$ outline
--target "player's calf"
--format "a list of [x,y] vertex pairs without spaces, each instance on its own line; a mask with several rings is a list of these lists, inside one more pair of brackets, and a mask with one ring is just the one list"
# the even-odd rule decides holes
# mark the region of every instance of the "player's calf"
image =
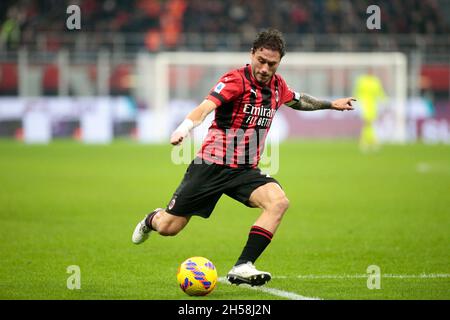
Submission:
[[157,231],[160,235],[165,236],[174,236],[178,234],[182,229],[182,228],[180,225],[165,221],[158,224]]
[[187,224],[191,216],[180,216],[174,215],[162,210],[153,218],[152,223],[152,228],[162,236],[174,236],[178,234]]

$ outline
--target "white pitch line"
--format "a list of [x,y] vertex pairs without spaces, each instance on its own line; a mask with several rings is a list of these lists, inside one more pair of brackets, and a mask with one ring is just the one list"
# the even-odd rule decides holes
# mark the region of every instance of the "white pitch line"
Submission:
[[[338,275],[340,274],[332,275],[318,275],[311,274],[307,275],[287,276],[273,276],[272,279],[285,279],[289,278],[308,279],[353,279],[368,278],[369,274],[356,274],[352,275],[350,274],[346,274]],[[405,274],[381,274],[380,277],[383,278],[411,279],[423,279],[446,278],[450,278],[450,274],[433,273],[429,274],[421,274],[417,275]]]
[[[295,293],[274,288],[264,287],[254,287],[245,284],[241,284],[240,287],[253,290],[260,291],[273,295],[280,297],[286,298],[292,300],[322,300],[318,297],[308,297],[300,295]],[[308,274],[310,275],[284,276],[272,276],[272,279],[290,279],[294,278],[301,279],[359,279],[368,278],[369,274],[340,274],[334,274],[325,275],[327,274],[320,275]],[[383,278],[406,279],[437,279],[450,278],[450,274],[440,273],[433,273],[427,274],[423,273],[418,275],[404,274],[382,274],[379,276]],[[218,281],[222,283],[231,285],[228,281],[226,277],[219,277]]]
[[[243,284],[242,284],[238,286],[241,287],[248,289],[265,292],[266,293],[280,297],[286,298],[292,300],[321,300],[320,298],[316,297],[308,297],[300,295],[297,294],[292,292],[266,287],[253,287],[249,285]],[[232,285],[228,281],[226,277],[220,277],[219,276],[218,281],[222,283]]]

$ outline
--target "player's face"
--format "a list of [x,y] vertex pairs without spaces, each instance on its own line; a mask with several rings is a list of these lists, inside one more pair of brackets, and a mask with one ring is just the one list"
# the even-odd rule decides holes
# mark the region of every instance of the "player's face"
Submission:
[[280,52],[269,49],[264,48],[260,48],[252,52],[251,59],[251,63],[253,75],[257,81],[261,83],[265,83],[269,82],[271,78],[275,73],[281,61]]

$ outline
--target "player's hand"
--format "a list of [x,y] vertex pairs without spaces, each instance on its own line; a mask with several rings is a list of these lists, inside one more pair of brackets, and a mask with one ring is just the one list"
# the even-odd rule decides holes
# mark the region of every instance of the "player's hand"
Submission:
[[183,140],[185,136],[183,133],[176,131],[174,132],[173,132],[170,139],[170,143],[173,145],[180,145]]
[[332,105],[331,109],[336,110],[342,111],[349,110],[354,110],[354,109],[351,102],[356,101],[356,99],[352,97],[346,97],[348,98],[343,98],[332,101]]

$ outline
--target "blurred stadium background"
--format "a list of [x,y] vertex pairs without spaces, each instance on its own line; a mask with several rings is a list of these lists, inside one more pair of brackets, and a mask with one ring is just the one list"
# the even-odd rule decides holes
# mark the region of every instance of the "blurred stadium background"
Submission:
[[[360,100],[354,112],[297,112],[281,107],[271,130],[286,140],[280,144],[278,176],[292,204],[271,246],[258,261],[259,268],[273,272],[274,278],[267,287],[325,299],[449,299],[450,146],[450,0],[225,0],[221,1],[191,0],[0,0],[0,242],[0,299],[186,299],[175,283],[176,267],[189,256],[204,255],[214,262],[223,277],[245,243],[247,232],[258,214],[223,196],[210,220],[192,219],[188,228],[174,238],[154,237],[143,246],[133,246],[130,239],[136,223],[149,211],[168,202],[187,167],[170,161],[174,149],[167,143],[170,132],[207,93],[224,71],[248,63],[250,46],[258,30],[274,26],[285,33],[288,52],[279,69],[292,87],[323,99],[354,95],[356,83],[362,73],[373,72],[381,81],[387,98],[380,101],[380,113],[375,130],[384,144],[379,151],[369,155],[359,152],[358,141],[362,125]],[[222,285],[205,299],[282,299],[269,293]],[[369,290],[366,285],[366,268],[373,263],[382,267],[382,290]],[[66,266],[79,264],[82,273],[81,290],[67,290]],[[376,4],[381,8],[381,30],[368,30],[366,7]],[[81,8],[81,30],[69,30],[66,24],[70,4]],[[207,122],[193,133],[201,136],[207,128]]]
[[[369,55],[366,65],[346,65],[334,62],[317,65],[303,58],[303,64],[280,69],[293,88],[321,97],[352,96],[357,77],[372,67],[381,80],[388,99],[380,104],[381,112],[377,127],[380,138],[391,138],[392,121],[402,125],[401,141],[416,141],[450,143],[450,39],[449,35],[450,3],[444,0],[373,1],[327,0],[312,1],[272,0],[257,1],[141,0],[123,1],[119,0],[83,1],[20,0],[1,2],[0,7],[0,136],[24,139],[29,142],[46,142],[59,137],[72,137],[90,142],[108,142],[117,137],[134,138],[146,143],[166,141],[168,134],[192,107],[201,100],[222,73],[231,67],[242,65],[248,61],[244,55],[241,62],[230,63],[225,55],[217,55],[224,65],[189,65],[189,58],[180,57],[181,63],[167,66],[162,75],[157,72],[164,52],[248,52],[256,32],[265,27],[275,26],[285,33],[288,49],[287,59],[297,53],[337,52],[352,60],[354,53],[402,53],[406,61],[404,73],[393,65],[374,64]],[[315,138],[357,137],[361,126],[357,113],[340,116],[325,112],[320,114],[291,113],[283,109],[277,120],[282,127],[282,137]],[[375,3],[381,7],[381,30],[370,30],[366,27],[367,7]],[[69,30],[66,25],[68,6],[74,4],[81,8],[81,30]],[[404,88],[398,88],[398,75]],[[167,124],[162,128],[155,124]]]

